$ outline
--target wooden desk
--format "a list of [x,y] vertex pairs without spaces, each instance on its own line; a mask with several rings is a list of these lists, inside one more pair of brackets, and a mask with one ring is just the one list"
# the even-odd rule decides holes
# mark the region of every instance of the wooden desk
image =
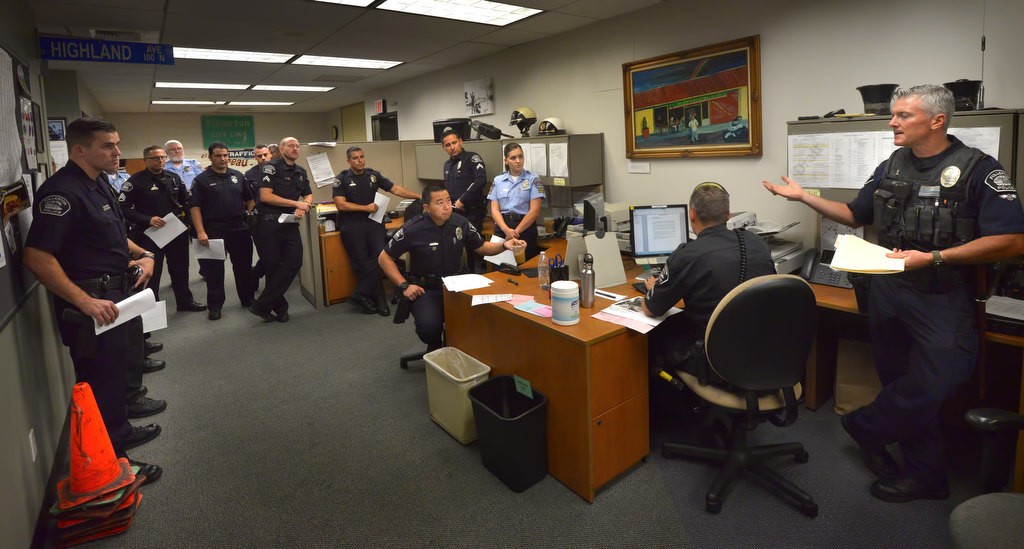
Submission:
[[[646,335],[589,317],[609,301],[598,298],[594,309],[581,309],[581,322],[572,326],[556,326],[551,320],[519,311],[507,303],[489,304],[471,308],[471,293],[511,293],[533,295],[538,302],[551,303],[547,293],[540,290],[537,280],[495,272],[485,275],[495,281],[489,288],[461,293],[446,292],[444,297],[447,344],[468,353],[490,366],[494,375],[516,374],[529,380],[548,400],[548,472],[590,503],[594,500],[596,490],[643,459],[649,452],[649,403]],[[636,295],[636,291],[627,284],[608,289],[625,295]],[[541,242],[557,253],[559,242]],[[535,265],[536,258],[523,266]],[[509,277],[519,284],[508,283]]]
[[[349,258],[340,237],[340,230],[319,234],[319,243],[321,262],[321,273],[324,289],[324,305],[328,306],[344,301],[353,294],[358,282]],[[390,220],[385,225],[386,230],[397,229],[405,223],[400,219]]]
[[[837,341],[840,333],[846,336],[842,326],[838,326],[836,322],[848,321],[856,315],[862,316],[858,310],[853,290],[821,285],[811,283],[819,307],[827,311],[819,311],[827,316],[819,321],[817,340],[807,367],[806,378],[805,405],[814,411],[832,397],[835,381]],[[1014,492],[1024,492],[1024,433],[1018,434],[1014,479]],[[986,331],[984,335],[985,341],[1024,349],[1024,337],[1009,335]],[[1018,408],[1019,413],[1024,414],[1024,375],[1022,375]],[[859,321],[866,324],[866,317]],[[829,312],[837,313],[829,316]]]

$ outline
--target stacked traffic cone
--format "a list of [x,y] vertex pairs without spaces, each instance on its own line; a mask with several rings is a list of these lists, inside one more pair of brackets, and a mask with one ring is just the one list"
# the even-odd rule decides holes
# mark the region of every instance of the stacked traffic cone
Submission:
[[143,496],[137,490],[145,480],[144,475],[137,476],[138,468],[131,466],[126,458],[117,458],[114,451],[90,386],[86,383],[77,383],[73,389],[71,410],[70,475],[58,482],[58,502],[49,510],[57,519],[58,536],[56,541],[57,547],[68,547],[96,539],[123,533],[129,526]]

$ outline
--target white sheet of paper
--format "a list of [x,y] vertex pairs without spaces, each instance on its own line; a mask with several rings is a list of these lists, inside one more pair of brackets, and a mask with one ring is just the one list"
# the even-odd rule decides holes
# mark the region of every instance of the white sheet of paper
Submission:
[[174,213],[169,213],[162,218],[165,223],[164,227],[157,228],[151,226],[144,231],[144,234],[150,238],[158,247],[162,249],[172,240],[187,230],[187,227],[178,218]]
[[463,274],[444,277],[442,279],[445,287],[450,291],[456,292],[482,288],[488,287],[493,282],[488,278],[478,274]]
[[[502,263],[507,263],[512,265],[516,265],[516,262],[514,254],[511,250],[505,250],[498,254],[484,257],[485,261],[489,262],[496,265],[500,265]],[[506,240],[498,236],[492,235],[490,242],[502,243]]]
[[152,309],[156,303],[155,297],[150,287],[146,289],[130,296],[120,302],[116,303],[119,312],[118,316],[113,323],[103,326],[95,325],[95,334],[99,335],[107,331],[133,319]]
[[471,306],[476,306],[489,303],[503,302],[512,300],[512,294],[481,294],[477,295],[472,295]]
[[166,301],[158,301],[153,308],[147,311],[142,314],[143,332],[147,333],[166,328],[168,326],[166,312]]
[[985,310],[986,314],[1003,318],[1007,318],[1019,321],[1024,321],[1024,300],[1015,299],[1010,297],[992,295],[985,304]]
[[659,317],[650,317],[643,313],[641,307],[643,300],[643,296],[639,296],[616,302],[601,311],[608,314],[629,319],[647,324],[651,326],[658,326],[665,318],[681,312],[683,310],[676,307],[671,307],[666,313]]
[[326,153],[319,153],[307,156],[307,160],[313,180],[316,184],[318,188],[332,184],[335,174],[328,157]]
[[530,156],[531,158],[531,172],[539,176],[546,176],[548,167],[546,145],[543,143],[531,143],[529,146],[531,150]]
[[278,219],[278,223],[299,223],[299,219],[293,214],[281,214]]
[[373,199],[378,208],[376,212],[370,213],[368,217],[372,220],[379,223],[382,222],[387,211],[386,209],[391,199],[385,194],[378,192]]
[[550,175],[553,177],[569,177],[568,164],[568,148],[567,143],[551,143],[549,147],[550,167]]
[[225,244],[223,239],[209,239],[209,246],[204,246],[197,240],[193,241],[193,248],[196,259],[226,260]]
[[890,250],[868,242],[852,234],[840,234],[835,241],[836,252],[831,263],[831,268],[836,270],[861,273],[878,274],[890,274],[904,272],[905,259],[885,257]]

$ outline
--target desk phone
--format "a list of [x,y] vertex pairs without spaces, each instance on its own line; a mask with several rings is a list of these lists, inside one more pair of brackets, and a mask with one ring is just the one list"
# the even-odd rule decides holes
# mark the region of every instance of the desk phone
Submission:
[[801,277],[810,282],[820,284],[844,288],[851,288],[854,286],[848,281],[847,272],[831,270],[830,265],[836,250],[822,250],[820,254],[814,249],[810,249],[807,253],[804,265],[801,271]]

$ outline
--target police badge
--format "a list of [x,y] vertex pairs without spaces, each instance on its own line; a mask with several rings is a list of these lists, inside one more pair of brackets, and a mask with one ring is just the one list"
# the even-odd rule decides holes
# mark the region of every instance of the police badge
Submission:
[[961,170],[956,166],[949,166],[942,171],[940,178],[940,184],[945,188],[953,187],[958,181],[961,175]]
[[375,175],[371,174],[370,177],[371,183],[374,184],[375,184],[377,180]]
[[230,177],[232,183],[237,184],[238,182],[238,180],[236,176],[232,175],[231,178]]
[[456,239],[457,242],[463,238],[463,234],[462,227],[456,227],[455,233]]

